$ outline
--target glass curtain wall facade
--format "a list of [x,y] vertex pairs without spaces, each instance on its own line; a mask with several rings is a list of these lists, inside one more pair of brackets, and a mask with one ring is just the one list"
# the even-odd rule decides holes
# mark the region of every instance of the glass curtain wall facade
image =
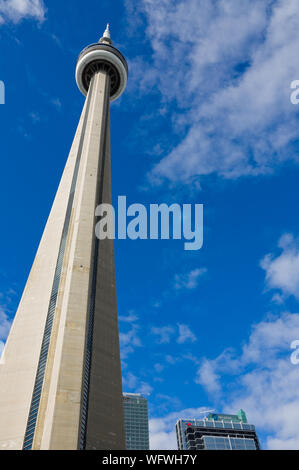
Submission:
[[247,423],[246,414],[241,410],[245,414],[240,416],[240,412],[236,415],[210,415],[206,418],[201,420],[196,419],[186,420],[179,420],[176,425],[177,444],[179,450],[260,450],[260,445],[256,431],[255,426]]
[[148,403],[146,398],[139,394],[135,394],[123,393],[123,404],[125,428],[126,444],[126,450],[149,450],[149,437],[148,414]]

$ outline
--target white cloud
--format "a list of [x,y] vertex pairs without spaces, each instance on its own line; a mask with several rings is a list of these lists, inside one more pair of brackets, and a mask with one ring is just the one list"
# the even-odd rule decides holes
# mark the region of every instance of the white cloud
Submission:
[[[157,393],[155,399],[156,397],[156,404],[155,409],[157,413],[159,409],[160,410],[164,412],[160,414],[165,414],[167,411],[175,409],[179,409],[182,405],[181,406],[181,401],[178,397],[164,394],[162,393]],[[159,402],[158,406],[157,404],[157,399]]]
[[136,388],[138,381],[137,377],[133,374],[130,372],[129,372],[125,375],[123,375],[123,385],[124,391],[129,390],[133,390]]
[[4,349],[6,340],[10,331],[11,326],[12,322],[2,307],[0,307],[0,365],[1,363],[1,359],[2,353]]
[[43,0],[0,0],[0,24],[4,22],[10,21],[14,23],[17,23],[26,18],[31,18],[36,20],[40,22],[44,21],[45,17],[46,9]]
[[226,178],[236,178],[243,175],[256,175],[270,172],[287,159],[297,161],[299,157],[292,148],[298,134],[297,107],[290,103],[290,83],[299,76],[298,48],[299,40],[299,4],[297,0],[244,0],[240,2],[233,0],[140,0],[139,6],[147,21],[146,33],[153,51],[151,64],[140,58],[136,59],[133,70],[142,91],[158,87],[162,95],[161,106],[170,105],[177,145],[168,151],[151,173],[151,180],[158,182],[165,179],[173,181],[189,182],[203,175],[215,173]]
[[126,332],[120,332],[119,337],[120,341],[121,357],[122,359],[126,359],[129,355],[135,351],[136,347],[141,347],[142,345],[140,340],[138,336],[138,332],[139,328],[137,324],[132,324],[130,330]]
[[149,384],[143,381],[140,381],[139,378],[129,371],[127,374],[123,375],[123,388],[125,392],[128,391],[136,393],[139,393],[143,395],[149,395],[152,393],[153,389]]
[[156,372],[160,373],[164,370],[164,366],[160,363],[156,363],[155,365],[154,363],[154,368]]
[[62,107],[62,103],[60,99],[58,98],[55,98],[51,99],[51,104],[55,107],[57,111],[61,111]]
[[196,379],[196,383],[202,384],[207,390],[210,393],[217,393],[220,391],[220,387],[219,382],[220,377],[215,371],[216,367],[214,366],[213,361],[208,360],[204,359],[198,371],[198,375]]
[[130,310],[129,315],[125,316],[119,316],[118,318],[120,322],[129,323],[133,323],[137,321],[138,319],[138,317],[133,313],[135,312],[131,311]]
[[256,425],[258,430],[268,434],[264,445],[270,449],[297,449],[299,440],[298,420],[299,412],[299,365],[295,366],[291,363],[290,358],[292,351],[290,347],[292,341],[299,338],[299,314],[284,313],[279,317],[270,317],[254,326],[248,342],[243,346],[241,355],[228,349],[212,361],[206,360],[201,366],[198,372],[199,382],[206,387],[210,394],[214,394],[220,400],[225,411],[242,408],[246,411],[250,422]]
[[186,343],[187,342],[196,342],[197,340],[196,336],[195,335],[190,329],[188,325],[180,324],[178,324],[179,333],[179,337],[177,339],[177,343],[182,344]]
[[[151,330],[152,333],[157,336],[157,344],[166,344],[170,343],[172,337],[175,333],[175,329],[170,326],[165,326],[163,327],[152,327]],[[177,326],[178,330],[178,336],[176,340],[177,344],[183,344],[187,342],[196,342],[197,340],[195,334],[191,331],[189,326],[184,324],[179,324],[178,322]],[[175,363],[177,359],[172,357],[168,355],[166,358],[166,362],[171,363]]]
[[[266,284],[269,289],[280,289],[284,297],[287,296],[292,295],[299,299],[299,240],[294,238],[292,234],[286,234],[281,237],[278,245],[282,252],[277,256],[270,254],[266,255],[262,261],[261,266],[266,272]],[[282,303],[283,297],[276,293],[272,299],[278,303]]]
[[198,285],[200,277],[204,275],[207,271],[207,269],[205,268],[198,268],[193,270],[192,269],[189,273],[183,274],[177,274],[175,277],[175,282],[174,287],[177,291],[184,288],[190,290],[195,289]]
[[179,410],[162,417],[150,419],[149,423],[150,437],[150,444],[151,450],[173,450],[177,449],[177,442],[176,438],[175,425],[178,419],[184,419],[193,418],[197,416],[201,416],[201,412],[205,410],[205,408],[194,408]]
[[145,382],[141,382],[140,386],[137,388],[137,392],[143,395],[150,395],[152,393],[153,389],[149,384]]
[[165,344],[170,342],[171,337],[174,333],[174,328],[173,328],[169,326],[164,326],[166,327],[152,327],[151,330],[152,333],[157,336],[157,342],[160,344]]
[[180,361],[180,358],[178,358],[168,354],[169,355],[166,355],[165,359],[167,363],[173,365]]
[[0,340],[4,340],[5,341],[9,333],[11,327],[11,323],[12,323],[8,316],[3,309],[3,308],[0,307]]
[[40,122],[41,121],[41,117],[39,113],[37,112],[31,112],[29,115],[29,116],[31,119],[34,125],[35,124],[36,124]]

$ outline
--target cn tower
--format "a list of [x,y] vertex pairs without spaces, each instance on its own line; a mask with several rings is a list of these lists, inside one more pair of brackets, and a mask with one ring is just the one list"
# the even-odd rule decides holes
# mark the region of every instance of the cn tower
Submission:
[[79,89],[86,97],[80,120],[53,205],[0,362],[0,450],[74,450],[78,449],[111,450],[125,448],[117,307],[113,240],[98,240],[95,235],[95,208],[102,203],[112,204],[111,186],[110,137],[110,101],[116,100],[125,90],[128,76],[128,68],[125,58],[112,44],[108,25],[104,34],[98,43],[90,45],[81,52],[77,62],[76,79]]

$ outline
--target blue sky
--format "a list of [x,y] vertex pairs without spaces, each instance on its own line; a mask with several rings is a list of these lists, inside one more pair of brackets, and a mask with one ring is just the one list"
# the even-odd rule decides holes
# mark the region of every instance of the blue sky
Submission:
[[109,20],[114,43],[128,59],[130,74],[127,92],[111,107],[113,196],[126,195],[129,203],[204,203],[204,247],[198,252],[184,252],[182,241],[116,241],[116,266],[124,383],[124,391],[146,393],[150,406],[151,448],[164,449],[175,448],[174,422],[180,417],[194,417],[205,408],[234,413],[241,407],[246,411],[250,422],[256,424],[264,449],[299,449],[299,365],[290,364],[291,342],[299,338],[299,225],[298,214],[299,107],[290,103],[290,83],[299,78],[299,5],[297,0],[126,0],[79,1],[0,0],[0,78],[6,85],[6,104],[0,106],[1,137],[0,206],[2,225],[0,251],[0,346],[4,344],[27,278],[66,160],[84,100],[77,88],[74,77],[76,58],[83,47],[98,40]]

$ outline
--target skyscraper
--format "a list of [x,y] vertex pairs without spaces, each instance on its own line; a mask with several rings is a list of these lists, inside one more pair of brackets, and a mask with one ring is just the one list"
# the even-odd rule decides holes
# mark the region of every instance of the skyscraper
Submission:
[[111,184],[109,103],[119,97],[126,87],[128,72],[126,60],[118,50],[113,47],[108,26],[100,41],[84,49],[79,56],[76,69],[76,79],[79,89],[87,97],[73,143],[51,212],[47,223],[1,359],[0,372],[0,449],[124,449],[125,445],[115,277],[113,240],[96,240],[95,233],[95,210],[99,203],[112,203]]
[[123,393],[123,405],[125,421],[126,449],[129,450],[149,450],[149,434],[148,411],[148,404],[147,399],[140,394]]
[[178,447],[179,450],[259,450],[260,446],[257,434],[254,425],[248,424],[245,412],[241,409],[237,415],[209,414],[206,418],[201,420],[197,419],[184,420],[180,419],[176,424],[176,431]]

